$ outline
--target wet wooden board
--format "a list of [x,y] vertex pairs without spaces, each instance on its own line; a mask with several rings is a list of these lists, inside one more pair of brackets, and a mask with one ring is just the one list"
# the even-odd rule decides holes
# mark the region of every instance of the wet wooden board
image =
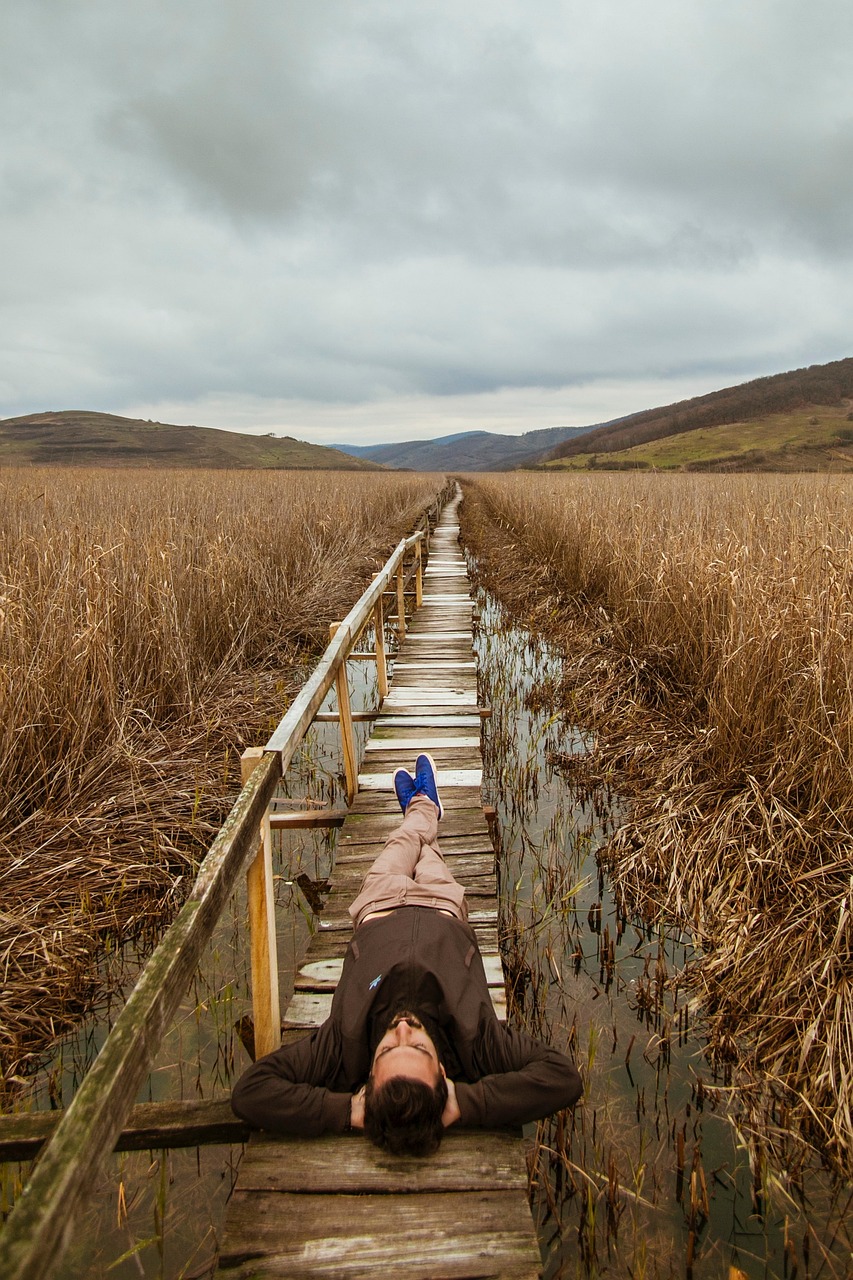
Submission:
[[412,1194],[310,1194],[237,1190],[230,1201],[228,1228],[220,1250],[220,1275],[238,1280],[285,1277],[289,1280],[324,1277],[370,1280],[375,1277],[404,1277],[408,1280],[500,1277],[504,1280],[532,1280],[540,1275],[539,1258],[525,1191],[480,1189],[452,1194],[427,1192]]
[[[540,1257],[528,1204],[525,1150],[518,1134],[450,1131],[436,1156],[425,1160],[381,1153],[358,1134],[308,1140],[255,1134],[249,1142],[230,1203],[220,1253],[219,1276],[242,1280],[261,1277],[332,1277],[350,1280],[397,1276],[423,1280],[501,1277],[531,1280],[540,1274]],[[327,1018],[352,930],[348,910],[375,855],[402,819],[392,786],[393,771],[400,766],[413,770],[416,753],[427,749],[435,760],[444,811],[438,843],[454,875],[465,886],[470,922],[483,956],[489,989],[499,1017],[506,1017],[505,984],[498,946],[495,854],[481,800],[482,763],[479,710],[466,567],[458,542],[454,506],[449,507],[434,533],[424,586],[424,598],[390,667],[391,686],[360,763],[358,792],[336,840],[336,862],[284,1020],[283,1043],[298,1039]]]
[[518,1142],[514,1134],[499,1131],[480,1134],[472,1145],[473,1134],[450,1132],[433,1158],[416,1161],[379,1152],[353,1135],[287,1140],[287,1160],[282,1160],[282,1142],[260,1134],[246,1153],[240,1171],[241,1190],[315,1193],[332,1192],[340,1185],[341,1171],[345,1169],[347,1186],[352,1194],[387,1191],[390,1178],[397,1193],[479,1190],[526,1190],[528,1172],[518,1158]]

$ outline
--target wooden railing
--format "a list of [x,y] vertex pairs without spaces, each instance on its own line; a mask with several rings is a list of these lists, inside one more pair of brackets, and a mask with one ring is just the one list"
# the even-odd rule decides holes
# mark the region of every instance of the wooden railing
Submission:
[[[77,1210],[93,1186],[101,1158],[115,1149],[136,1096],[242,870],[246,867],[251,931],[252,991],[257,1056],[279,1045],[281,1030],[274,918],[269,804],[297,749],[315,719],[337,719],[341,728],[347,795],[350,803],[357,788],[357,758],[345,667],[363,633],[373,624],[380,704],[387,691],[384,598],[389,593],[396,603],[395,625],[399,635],[405,635],[405,598],[421,599],[423,552],[428,549],[430,530],[448,494],[443,491],[420,522],[424,526],[400,544],[343,621],[332,628],[332,638],[322,658],[265,746],[243,754],[243,788],[201,865],[192,889],[143,971],[76,1096],[53,1131],[0,1236],[0,1276],[5,1280],[40,1280],[51,1273],[70,1238]],[[338,712],[317,715],[333,684],[337,689]]]

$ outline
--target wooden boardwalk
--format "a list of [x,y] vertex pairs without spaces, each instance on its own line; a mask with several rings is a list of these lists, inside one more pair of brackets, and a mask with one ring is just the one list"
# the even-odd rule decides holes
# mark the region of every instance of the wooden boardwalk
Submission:
[[[403,1277],[420,1280],[442,1277],[532,1279],[540,1274],[540,1257],[527,1200],[527,1174],[522,1142],[516,1133],[450,1130],[436,1155],[422,1160],[383,1153],[358,1134],[306,1140],[255,1134],[247,1145],[225,1223],[218,1275],[234,1280],[256,1277]],[[422,605],[412,620],[394,666],[392,685],[365,751],[356,799],[338,835],[335,869],[326,906],[295,983],[295,993],[285,1016],[285,1041],[301,1036],[326,1019],[351,930],[347,909],[379,847],[401,818],[390,777],[397,765],[412,768],[417,750],[428,749],[436,763],[445,811],[438,841],[455,876],[467,889],[470,921],[478,937],[498,1016],[505,1017],[504,981],[498,949],[495,855],[481,803],[482,762],[475,662],[472,647],[472,610],[466,566],[458,544],[457,499],[446,508],[433,536]]]

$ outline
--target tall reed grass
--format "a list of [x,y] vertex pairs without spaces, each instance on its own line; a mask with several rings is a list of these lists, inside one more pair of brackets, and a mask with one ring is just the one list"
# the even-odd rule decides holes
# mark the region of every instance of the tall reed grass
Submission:
[[706,952],[699,973],[715,1054],[740,1063],[773,1090],[784,1124],[795,1119],[843,1168],[853,1168],[853,526],[850,481],[824,477],[544,476],[478,477],[466,490],[463,533],[480,556],[485,581],[530,622],[562,643],[566,655],[563,696],[580,720],[597,731],[596,767],[632,797],[632,814],[607,851],[627,905],[689,925]]
[[148,927],[156,931],[205,848],[232,800],[240,773],[235,760],[243,744],[263,742],[304,674],[304,664],[326,645],[329,622],[343,616],[375,571],[439,489],[441,477],[336,473],[224,473],[6,469],[0,473],[0,846],[2,993],[0,997],[0,1049],[6,1081],[14,1081],[32,1054],[97,993],[97,951],[108,933],[121,939]]

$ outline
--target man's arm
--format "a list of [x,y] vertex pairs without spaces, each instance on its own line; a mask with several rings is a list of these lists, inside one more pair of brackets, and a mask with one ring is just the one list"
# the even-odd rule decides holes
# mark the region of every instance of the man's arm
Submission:
[[579,1074],[570,1059],[560,1052],[514,1028],[510,1028],[496,1021],[488,1020],[481,1028],[481,1041],[478,1047],[478,1068],[484,1072],[475,1084],[455,1081],[455,1092],[460,1124],[467,1126],[488,1127],[525,1123],[545,1116],[556,1110],[574,1105],[582,1093],[582,1084]]
[[334,1037],[325,1024],[314,1033],[288,1046],[284,1046],[254,1063],[243,1075],[232,1090],[231,1103],[236,1114],[253,1126],[271,1131],[306,1136],[317,1136],[323,1133],[344,1131],[349,1126],[352,1095],[348,1092],[338,1092],[325,1087],[324,1080],[336,1080],[338,1055],[335,1051]]

